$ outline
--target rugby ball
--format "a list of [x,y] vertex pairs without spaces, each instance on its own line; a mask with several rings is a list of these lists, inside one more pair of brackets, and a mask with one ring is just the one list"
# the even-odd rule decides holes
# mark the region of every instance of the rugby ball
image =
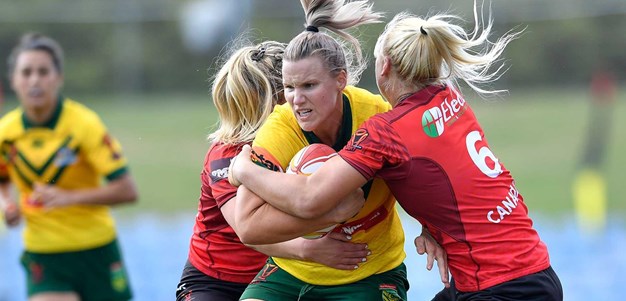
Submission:
[[[322,166],[325,161],[337,155],[337,152],[329,146],[322,144],[311,144],[300,150],[291,160],[287,169],[286,173],[290,174],[311,175]],[[326,228],[318,230],[309,234],[302,236],[303,238],[310,239],[314,239],[321,238],[337,226],[333,225]]]

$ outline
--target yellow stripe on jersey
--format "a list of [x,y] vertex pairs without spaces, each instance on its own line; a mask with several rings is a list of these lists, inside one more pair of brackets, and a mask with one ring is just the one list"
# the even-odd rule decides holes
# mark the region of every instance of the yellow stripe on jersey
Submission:
[[124,173],[127,162],[122,155],[120,144],[108,135],[106,128],[96,113],[82,105],[69,99],[59,99],[59,105],[50,123],[34,127],[26,118],[21,108],[11,111],[0,120],[0,178],[5,179],[9,178],[16,186],[20,194],[20,206],[26,220],[26,225],[23,233],[26,251],[45,253],[63,252],[83,250],[107,244],[115,238],[115,225],[108,206],[96,205],[79,205],[45,210],[29,199],[34,183],[41,183],[58,186],[63,189],[82,189],[99,187],[104,176],[109,179]]
[[[367,243],[372,253],[367,262],[363,263],[356,271],[337,270],[317,263],[281,258],[274,258],[276,264],[297,278],[305,282],[316,285],[340,285],[357,281],[372,275],[390,270],[401,264],[405,257],[404,246],[404,234],[398,213],[395,208],[396,201],[384,181],[377,179],[373,183],[366,201],[364,207],[357,216],[347,221],[345,225],[352,225],[343,230],[352,232],[352,241],[358,243]],[[259,162],[265,166],[279,165],[285,171],[293,156],[301,149],[309,144],[298,124],[289,105],[285,104],[276,107],[265,123],[258,132],[253,143],[253,150],[267,162]],[[391,106],[380,97],[360,88],[348,86],[344,91],[344,96],[348,99],[352,116],[352,125],[349,130],[354,133],[363,122],[373,115],[391,110]],[[362,225],[358,222],[370,219],[377,221],[372,225]],[[386,214],[385,218],[381,220],[376,219],[377,214]]]

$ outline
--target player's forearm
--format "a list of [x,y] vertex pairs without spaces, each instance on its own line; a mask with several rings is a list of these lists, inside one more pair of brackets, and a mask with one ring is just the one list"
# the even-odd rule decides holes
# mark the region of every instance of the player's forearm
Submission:
[[7,181],[7,183],[0,183],[0,209],[3,210],[11,203],[12,203],[10,195],[10,185]]
[[21,219],[21,213],[18,205],[11,199],[10,183],[8,182],[0,184],[0,213],[3,217],[3,219],[7,226],[12,227],[17,226]]
[[131,175],[125,175],[120,178],[112,181],[104,186],[92,189],[75,190],[71,192],[75,204],[107,205],[113,205],[127,203],[131,203],[137,200],[138,194],[134,182],[130,176]]
[[306,219],[318,218],[330,211],[333,206],[323,204],[322,200],[316,200],[312,193],[314,190],[307,188],[307,178],[304,176],[298,176],[271,171],[258,166],[248,160],[237,169],[237,179],[252,191],[268,203],[282,211],[294,216]]
[[238,189],[235,213],[235,227],[233,227],[242,241],[248,244],[268,244],[286,241],[309,233],[321,228],[327,227],[337,222],[332,220],[332,215],[322,217],[317,219],[302,219],[288,214],[273,207],[248,190],[243,185]]
[[279,243],[272,244],[256,245],[247,245],[252,248],[258,251],[272,257],[286,258],[291,259],[301,260],[305,260],[302,250],[303,250],[303,238],[298,238],[287,241]]

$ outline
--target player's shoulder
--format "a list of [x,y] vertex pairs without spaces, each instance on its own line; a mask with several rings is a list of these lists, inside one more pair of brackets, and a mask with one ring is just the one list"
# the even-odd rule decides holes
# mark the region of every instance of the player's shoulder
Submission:
[[93,110],[85,105],[70,98],[65,98],[63,101],[63,110],[60,123],[61,121],[64,126],[69,126],[75,131],[82,131],[91,132],[96,130],[101,131],[106,127],[102,122],[99,115]]
[[231,144],[226,144],[218,141],[214,141],[209,148],[206,155],[206,160],[208,161],[217,160],[225,158],[231,158],[237,155],[242,148],[245,143]]
[[204,163],[204,172],[210,175],[213,182],[217,182],[218,180],[227,179],[228,173],[228,169],[231,159],[237,155],[243,146],[245,144],[225,144],[221,142],[213,142],[206,153]]
[[271,123],[287,125],[292,125],[297,122],[294,115],[291,107],[288,102],[283,104],[274,106],[274,109],[268,117],[266,123]]
[[107,127],[101,120],[98,114],[93,110],[81,103],[69,98],[64,98],[62,112],[57,126],[60,131],[71,134],[75,139],[81,143],[86,145],[88,149],[99,146],[102,141],[109,141],[104,144],[107,144],[116,139],[109,135]]
[[374,108],[378,112],[385,112],[391,109],[391,105],[386,101],[384,99],[381,95],[372,93],[369,90],[354,86],[347,85],[343,92],[348,98],[353,107],[358,108],[365,106],[365,107]]
[[68,114],[69,117],[82,120],[86,122],[99,122],[100,119],[98,114],[93,110],[82,103],[81,103],[70,98],[65,98],[63,102],[63,106],[64,113]]
[[276,105],[271,113],[256,134],[253,145],[260,145],[263,147],[267,147],[279,140],[282,141],[288,140],[291,138],[298,139],[301,131],[290,105],[286,103],[281,105]]
[[0,135],[5,136],[22,128],[22,122],[23,110],[18,107],[5,114],[0,120]]

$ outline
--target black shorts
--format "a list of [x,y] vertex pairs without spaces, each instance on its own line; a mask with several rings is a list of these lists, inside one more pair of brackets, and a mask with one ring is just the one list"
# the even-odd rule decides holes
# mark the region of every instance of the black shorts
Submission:
[[218,279],[208,276],[197,269],[187,260],[181,278],[176,290],[176,301],[183,301],[191,300],[198,301],[238,301],[248,284],[231,282]]
[[454,287],[454,281],[451,282],[451,287],[440,291],[431,301],[460,301],[483,300],[506,301],[522,300],[535,301],[563,301],[563,290],[559,278],[551,267],[545,270],[529,275],[517,278],[486,289],[474,292],[468,292],[466,293],[457,291]]

